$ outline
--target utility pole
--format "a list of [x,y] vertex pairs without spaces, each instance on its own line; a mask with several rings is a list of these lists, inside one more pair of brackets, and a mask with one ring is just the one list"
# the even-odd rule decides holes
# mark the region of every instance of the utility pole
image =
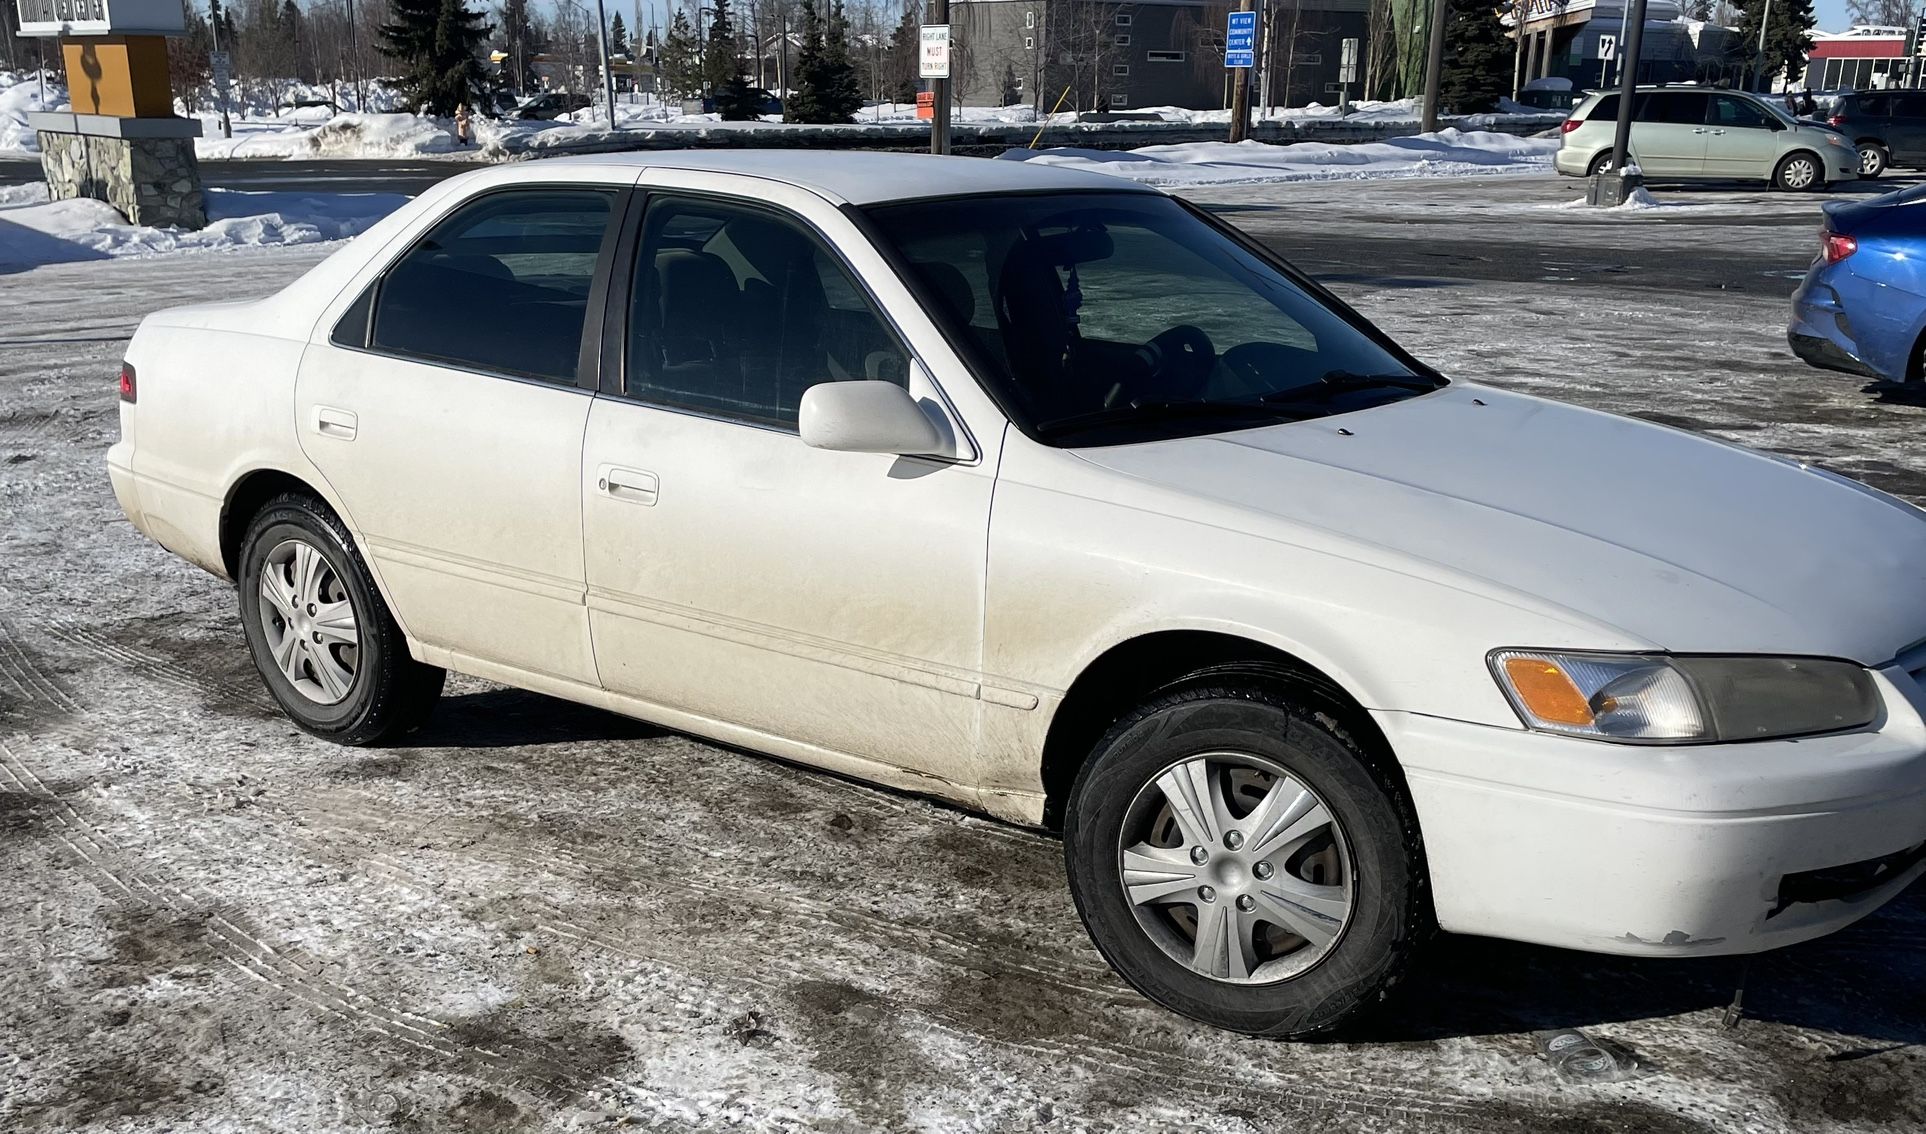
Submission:
[[355,11],[354,0],[346,0],[346,9],[349,38],[349,56],[353,64],[357,113],[367,113],[366,92],[362,76],[361,61],[356,32]]
[[598,50],[601,58],[601,79],[611,131],[616,128],[616,107],[614,95],[614,82],[608,36],[608,21],[603,0],[596,0]]
[[1512,98],[1515,102],[1521,100],[1524,77],[1523,73],[1525,32],[1524,26],[1527,18],[1527,0],[1512,0],[1513,33],[1515,42],[1514,61],[1514,77]]
[[950,153],[950,80],[951,54],[950,49],[949,0],[930,0],[928,21],[921,31],[919,69],[921,76],[929,78],[932,97],[932,120],[930,153],[942,155]]
[[1271,21],[1272,11],[1271,0],[1263,0],[1263,6],[1260,13],[1261,41],[1260,66],[1258,70],[1258,121],[1262,121],[1270,115],[1271,90],[1271,79],[1273,68],[1273,41]]
[[1435,0],[1430,19],[1421,129],[1425,134],[1438,130],[1438,119],[1441,75],[1445,28],[1449,14],[1449,0]]
[[1231,84],[1229,138],[1232,143],[1243,142],[1248,136],[1249,123],[1251,75],[1255,65],[1256,31],[1256,15],[1252,8],[1252,0],[1238,0],[1238,7],[1228,15],[1225,61]]
[[[210,18],[214,58],[210,61],[221,113],[221,125],[224,139],[232,137],[229,109],[229,87],[230,63],[228,54],[221,49],[220,18]],[[45,106],[44,83],[44,66],[43,62],[42,106]]]
[[1611,171],[1592,178],[1588,191],[1587,203],[1608,207],[1622,203],[1627,195],[1641,184],[1638,177],[1624,175],[1628,162],[1629,146],[1647,0],[1633,0],[1632,14],[1627,26],[1627,41],[1616,49],[1620,52],[1620,88]]
[[1772,8],[1772,0],[1766,0],[1762,16],[1755,61],[1754,89],[1763,92],[1768,84],[1768,80],[1765,74],[1765,41]]

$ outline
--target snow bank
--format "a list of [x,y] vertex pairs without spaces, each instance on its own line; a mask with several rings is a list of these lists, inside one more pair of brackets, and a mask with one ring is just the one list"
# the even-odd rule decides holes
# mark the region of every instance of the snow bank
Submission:
[[66,109],[68,104],[66,89],[63,84],[49,80],[45,85],[46,104],[40,102],[41,84],[32,72],[16,72],[0,70],[0,155],[38,155],[39,149],[34,130],[27,123],[27,115],[34,111]]
[[407,113],[331,114],[324,108],[304,108],[275,119],[232,120],[233,138],[221,136],[218,113],[199,115],[204,125],[203,136],[195,142],[200,159],[261,158],[390,158],[459,152],[450,121]]
[[1274,145],[1252,141],[1239,143],[1215,142],[1141,147],[1131,151],[1100,151],[1068,147],[1043,150],[1013,149],[998,156],[1004,160],[1024,160],[1104,173],[1150,184],[1174,186],[1431,176],[1456,176],[1548,172],[1558,145],[1557,139],[1525,138],[1489,132],[1450,130],[1361,144],[1305,143]]
[[251,192],[216,189],[208,191],[209,226],[191,231],[128,224],[111,206],[88,198],[46,202],[44,185],[12,187],[0,200],[0,272],[17,271],[42,264],[180,252],[313,243],[345,239],[364,230],[409,200],[404,195],[376,193],[303,194],[286,192]]

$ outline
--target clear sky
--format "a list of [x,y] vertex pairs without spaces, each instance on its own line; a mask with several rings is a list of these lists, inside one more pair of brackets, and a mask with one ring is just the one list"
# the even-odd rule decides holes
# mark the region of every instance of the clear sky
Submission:
[[1846,30],[1851,24],[1851,19],[1847,12],[1845,0],[1815,0],[1814,9],[1817,19],[1817,30],[1836,32]]

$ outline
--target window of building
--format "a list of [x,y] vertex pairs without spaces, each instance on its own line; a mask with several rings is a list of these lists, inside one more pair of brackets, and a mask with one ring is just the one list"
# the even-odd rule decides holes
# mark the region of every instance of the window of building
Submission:
[[1120,108],[1128,106],[1128,98],[1126,94],[1122,92],[1112,92],[1109,97],[1109,104],[1113,107]]
[[1035,50],[1035,41],[1034,37],[1026,36],[1024,39],[1024,46],[1026,50]]
[[1132,38],[1130,34],[1121,34],[1114,37],[1113,42],[1114,46],[1130,46]]
[[1115,17],[1115,22],[1118,27],[1126,27],[1132,25],[1133,18],[1131,14],[1123,13],[1118,13]]
[[435,227],[385,274],[375,300],[368,345],[372,350],[571,385],[576,382],[587,304],[615,193],[604,190],[532,189],[489,194],[463,207]]
[[1131,73],[1129,64],[1119,63],[1113,65],[1113,76],[1127,76]]
[[763,425],[794,430],[803,391],[818,382],[869,379],[908,384],[908,361],[904,349],[846,268],[809,231],[771,211],[729,204],[671,199],[652,204],[645,224],[630,322],[626,390],[644,402]]
[[1025,29],[1034,29],[1036,20],[1036,13],[1032,10],[1025,12],[1025,21],[1024,25]]
[[1150,50],[1145,53],[1145,59],[1149,62],[1184,62],[1187,54],[1181,50]]

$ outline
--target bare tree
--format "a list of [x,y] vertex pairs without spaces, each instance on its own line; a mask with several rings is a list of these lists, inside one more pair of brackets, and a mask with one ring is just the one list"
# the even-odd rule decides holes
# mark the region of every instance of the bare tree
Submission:
[[1914,18],[1911,0],[1847,0],[1845,7],[1850,20],[1856,24],[1903,27],[1910,26]]

